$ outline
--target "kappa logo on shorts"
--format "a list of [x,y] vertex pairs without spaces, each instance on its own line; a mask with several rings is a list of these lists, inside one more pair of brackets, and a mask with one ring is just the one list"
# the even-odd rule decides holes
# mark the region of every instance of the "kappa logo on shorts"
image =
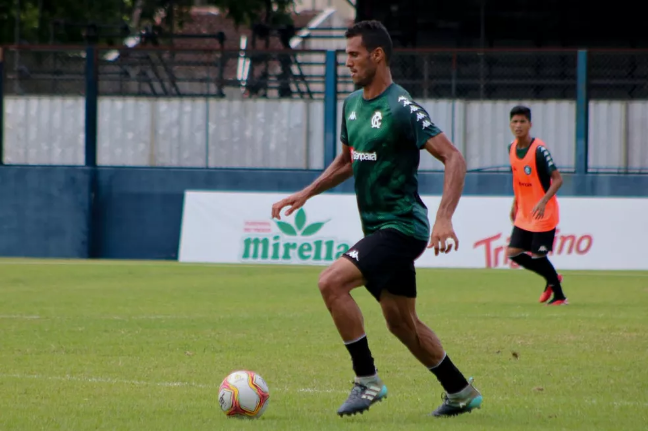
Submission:
[[356,260],[357,261],[359,261],[359,252],[356,250],[351,250],[346,253],[345,254],[350,257]]
[[547,247],[543,245],[539,247],[538,252],[543,253],[548,251]]

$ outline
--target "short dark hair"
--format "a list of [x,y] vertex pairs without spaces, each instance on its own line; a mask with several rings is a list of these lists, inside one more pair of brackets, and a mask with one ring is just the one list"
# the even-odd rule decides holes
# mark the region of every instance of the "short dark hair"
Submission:
[[357,36],[361,36],[364,45],[367,49],[370,52],[380,47],[384,51],[387,64],[389,64],[392,52],[393,46],[392,40],[386,28],[381,22],[374,20],[364,20],[356,23],[346,31],[345,36],[347,39]]
[[520,105],[516,105],[518,106],[513,107],[510,112],[510,119],[511,119],[516,115],[522,115],[528,119],[528,121],[531,121],[531,109],[525,106]]

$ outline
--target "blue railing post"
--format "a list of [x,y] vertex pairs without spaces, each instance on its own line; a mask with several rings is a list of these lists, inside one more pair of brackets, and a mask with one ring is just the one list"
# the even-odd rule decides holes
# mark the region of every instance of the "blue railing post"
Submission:
[[90,194],[89,201],[87,228],[88,236],[88,258],[100,258],[100,208],[97,201],[98,197],[97,172],[96,168],[97,164],[98,96],[98,74],[97,51],[93,45],[86,48],[86,69],[85,144],[85,166],[91,168],[89,174],[89,190]]
[[336,158],[337,138],[337,52],[330,50],[326,52],[325,75],[324,121],[324,169]]
[[589,116],[588,79],[588,67],[587,63],[588,57],[588,50],[579,50],[577,54],[577,80],[576,103],[576,144],[575,165],[577,174],[586,174],[588,170],[588,138]]
[[4,54],[3,49],[4,48],[0,47],[0,165],[4,164],[4,101]]
[[86,80],[85,131],[85,166],[94,168],[97,164],[97,128],[98,106],[98,83],[97,74],[98,76],[96,49],[92,46],[86,47]]

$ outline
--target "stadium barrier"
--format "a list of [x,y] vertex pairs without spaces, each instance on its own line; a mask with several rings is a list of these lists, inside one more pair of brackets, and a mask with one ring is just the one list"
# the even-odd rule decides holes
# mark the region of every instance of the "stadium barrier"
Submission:
[[[176,260],[178,254],[185,190],[228,191],[247,191],[289,193],[305,186],[318,175],[321,171],[296,170],[267,170],[143,168],[25,167],[1,166],[0,171],[0,225],[2,229],[0,256],[68,258],[156,259]],[[648,189],[648,175],[588,175],[566,174],[559,197],[645,197]],[[512,192],[510,176],[499,173],[469,173],[466,179],[465,196],[503,196],[510,199]],[[421,173],[419,177],[421,194],[434,196],[442,193],[443,173]],[[618,221],[605,215],[592,214],[587,217],[598,219],[602,227],[616,232]],[[353,193],[353,179],[332,190],[338,193]],[[238,209],[231,207],[232,217],[236,217]],[[349,219],[358,217],[355,211],[348,215]],[[625,255],[626,245],[617,249]],[[269,216],[268,208],[260,217]],[[636,216],[637,223],[643,222],[643,218]]]
[[[3,228],[0,255],[9,256],[76,258],[177,259],[185,190],[282,192],[288,193],[307,185],[336,154],[339,117],[338,91],[344,80],[338,82],[336,71],[339,67],[335,52],[319,53],[327,72],[322,79],[322,141],[321,164],[304,169],[207,169],[196,167],[116,167],[99,165],[101,151],[98,146],[100,93],[102,72],[116,77],[109,90],[119,92],[120,85],[130,88],[153,88],[142,84],[143,77],[120,84],[124,70],[137,73],[141,58],[133,64],[133,54],[147,54],[141,50],[126,51],[125,69],[103,63],[107,59],[92,48],[83,47],[78,56],[58,56],[50,54],[58,47],[42,48],[50,53],[33,57],[33,64],[44,65],[46,74],[39,75],[16,62],[15,52],[23,53],[36,48],[14,48],[12,57],[7,64],[7,49],[0,49],[0,107],[6,115],[6,103],[10,97],[21,98],[23,94],[46,95],[56,90],[82,99],[80,131],[75,141],[80,151],[62,163],[69,166],[39,166],[21,164],[0,166],[1,197],[0,224]],[[574,52],[575,86],[574,116],[573,174],[567,173],[559,197],[646,197],[648,193],[648,175],[594,175],[589,169],[588,137],[591,127],[588,94],[588,61],[597,57],[584,51]],[[465,196],[511,196],[509,174],[474,171],[467,175]],[[432,196],[440,194],[444,180],[441,172],[422,172],[420,176],[421,194]],[[61,129],[51,128],[40,134],[41,152],[58,153],[61,149],[51,144],[65,134]],[[637,83],[598,76],[591,84],[603,89],[602,82],[617,82],[630,95]],[[220,78],[216,66],[212,64],[210,76],[216,76],[216,81],[201,84],[218,98]],[[60,103],[47,111],[64,119],[69,115],[68,106]],[[13,130],[2,114],[0,147]],[[26,131],[32,134],[40,118],[39,113],[26,106],[34,121],[26,123]],[[350,180],[333,191],[341,193],[352,193],[354,184]],[[145,60],[169,73],[160,63],[160,55],[152,59],[143,55]],[[644,103],[640,100],[626,101],[620,111],[626,112],[628,105]],[[623,158],[635,160],[642,154],[625,152]],[[639,54],[632,54],[635,62],[640,62]],[[215,56],[205,62],[220,62]],[[619,129],[620,135],[627,134],[627,129]],[[489,64],[494,68],[498,62],[494,60]],[[5,79],[11,71],[13,79]],[[184,100],[176,94],[176,101]],[[124,118],[131,118],[124,110]]]
[[[283,194],[188,191],[185,194],[179,251],[180,262],[328,265],[348,251],[363,236],[355,197],[348,194],[328,194],[315,197],[294,214],[279,221],[271,219],[268,214],[273,203],[283,198]],[[648,270],[648,262],[641,253],[642,246],[648,239],[648,231],[641,227],[646,223],[633,215],[648,212],[648,200],[624,198],[567,198],[560,198],[560,221],[551,254],[554,264],[562,269],[593,270]],[[468,196],[461,200],[452,221],[460,241],[459,252],[436,256],[431,252],[424,253],[417,261],[417,267],[477,268],[516,268],[516,264],[505,257],[512,227],[509,217],[511,197],[485,197]],[[434,212],[440,201],[440,196],[422,195],[422,201]],[[631,235],[636,240],[619,250],[619,238]],[[608,223],[600,223],[603,218],[619,228],[610,230]]]

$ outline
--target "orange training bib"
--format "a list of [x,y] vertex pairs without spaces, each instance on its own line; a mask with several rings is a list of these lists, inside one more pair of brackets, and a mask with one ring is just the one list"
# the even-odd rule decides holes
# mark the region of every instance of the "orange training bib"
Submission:
[[513,188],[517,203],[517,212],[514,225],[522,229],[533,232],[543,232],[550,231],[558,225],[559,219],[559,209],[557,199],[555,195],[550,199],[545,208],[544,217],[536,220],[532,214],[533,207],[543,198],[546,193],[537,171],[536,156],[538,146],[545,146],[544,142],[538,139],[534,139],[529,148],[524,158],[520,159],[516,155],[517,140],[514,141],[510,148],[510,162],[513,173]]

